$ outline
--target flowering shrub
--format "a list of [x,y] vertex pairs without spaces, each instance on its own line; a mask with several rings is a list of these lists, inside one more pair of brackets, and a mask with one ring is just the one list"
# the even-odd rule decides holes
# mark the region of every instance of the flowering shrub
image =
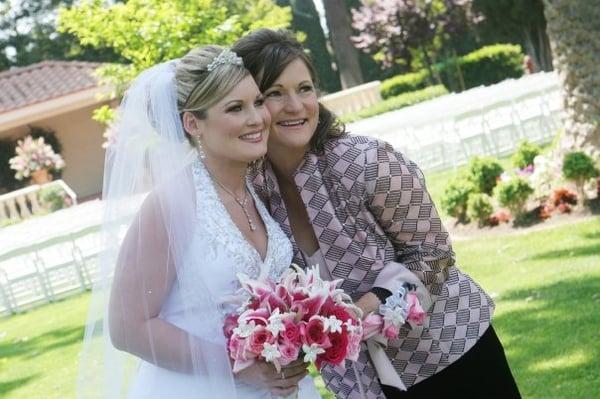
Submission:
[[486,194],[481,194],[477,193],[470,196],[468,202],[468,208],[467,212],[468,216],[471,220],[477,220],[479,227],[483,227],[488,221],[493,212],[493,207],[490,196]]
[[65,165],[64,161],[60,155],[55,153],[50,145],[46,144],[43,137],[34,140],[31,136],[27,136],[23,140],[19,140],[16,149],[16,156],[9,160],[10,168],[16,171],[15,178],[21,180],[31,177],[32,172],[44,169],[51,170],[61,170]]
[[564,158],[562,169],[563,175],[565,179],[573,181],[582,200],[582,204],[585,197],[584,186],[586,182],[593,178],[600,176],[600,170],[596,167],[593,159],[585,153],[578,151],[575,152],[567,153]]
[[541,155],[539,155],[534,158],[534,165],[533,172],[529,177],[529,181],[534,190],[534,194],[535,198],[546,198],[550,196],[553,188],[560,184],[561,180],[561,174],[562,164],[559,160],[551,159]]
[[490,216],[488,220],[488,225],[492,226],[496,226],[500,224],[501,223],[507,223],[511,220],[511,216],[508,212],[501,210],[499,210]]
[[559,188],[554,190],[550,199],[552,206],[557,207],[562,204],[575,205],[577,204],[577,194],[572,191],[565,188]]
[[514,166],[520,169],[523,169],[533,164],[535,157],[541,153],[542,149],[537,145],[531,143],[527,141],[522,141],[519,145],[516,151],[511,158],[511,160]]
[[62,188],[56,187],[46,188],[40,191],[39,196],[41,202],[45,208],[52,212],[68,207],[72,205],[72,200]]
[[441,208],[449,215],[457,218],[459,222],[464,223],[468,222],[467,213],[467,205],[469,197],[472,194],[476,192],[474,185],[470,182],[463,178],[456,178],[449,183],[446,187],[443,195],[441,199]]
[[572,209],[571,205],[570,205],[566,203],[562,203],[557,206],[557,210],[561,213],[570,213]]
[[467,179],[474,184],[477,192],[490,195],[497,183],[498,179],[504,171],[502,166],[494,158],[488,157],[474,157],[469,161]]
[[502,182],[496,187],[495,192],[496,197],[501,205],[507,207],[516,218],[520,216],[524,211],[525,205],[528,198],[533,193],[533,189],[527,181],[519,176],[506,182]]
[[551,215],[553,208],[550,206],[546,204],[542,204],[538,206],[532,211],[534,215],[538,220],[542,221],[547,219],[551,217]]

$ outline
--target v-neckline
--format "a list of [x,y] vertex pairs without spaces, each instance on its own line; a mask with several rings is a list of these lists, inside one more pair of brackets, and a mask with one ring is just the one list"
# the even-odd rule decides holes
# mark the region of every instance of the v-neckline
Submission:
[[[262,222],[265,227],[266,239],[267,240],[264,259],[262,257],[259,251],[243,233],[233,219],[218,193],[216,186],[213,180],[208,176],[211,183],[211,187],[217,197],[219,204],[223,209],[229,222],[239,239],[247,245],[251,250],[256,259],[259,260],[262,266],[266,264],[269,258],[271,246],[271,234],[270,227],[267,222],[260,207],[259,201],[246,178],[245,180],[245,184],[255,204],[259,216]],[[259,273],[263,274],[262,267]]]

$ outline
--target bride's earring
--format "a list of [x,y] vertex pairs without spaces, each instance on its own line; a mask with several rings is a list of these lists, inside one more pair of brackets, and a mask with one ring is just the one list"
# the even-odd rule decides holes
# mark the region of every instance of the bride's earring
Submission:
[[199,133],[198,135],[194,135],[193,138],[194,143],[200,158],[203,159],[204,159],[205,155],[205,153],[204,153],[201,141],[201,136]]

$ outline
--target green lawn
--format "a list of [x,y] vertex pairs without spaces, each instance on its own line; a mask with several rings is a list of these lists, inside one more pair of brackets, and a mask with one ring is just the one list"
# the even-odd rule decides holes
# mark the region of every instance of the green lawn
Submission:
[[[506,348],[509,360],[524,397],[529,398],[600,398],[600,346],[597,339],[600,322],[600,216],[584,222],[526,234],[457,242],[455,246],[461,269],[471,275],[495,298],[497,305],[494,324]],[[89,295],[84,294],[19,315],[0,319],[0,397],[8,399],[61,399],[74,397],[74,385],[77,359]]]

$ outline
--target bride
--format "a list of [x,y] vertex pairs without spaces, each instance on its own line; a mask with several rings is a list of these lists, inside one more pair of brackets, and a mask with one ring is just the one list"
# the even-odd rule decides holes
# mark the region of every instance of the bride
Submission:
[[277,373],[271,364],[258,362],[236,374],[232,372],[222,328],[225,315],[236,310],[240,303],[236,273],[243,272],[253,278],[278,277],[289,267],[292,257],[291,245],[245,179],[248,165],[265,155],[270,118],[261,94],[239,57],[229,50],[213,45],[193,50],[181,59],[161,64],[145,71],[132,83],[121,105],[116,133],[106,155],[104,197],[103,254],[100,261],[102,275],[94,290],[89,320],[86,331],[78,384],[78,397],[121,398],[269,398],[297,393],[299,398],[319,398],[318,394],[304,364],[298,362]]

